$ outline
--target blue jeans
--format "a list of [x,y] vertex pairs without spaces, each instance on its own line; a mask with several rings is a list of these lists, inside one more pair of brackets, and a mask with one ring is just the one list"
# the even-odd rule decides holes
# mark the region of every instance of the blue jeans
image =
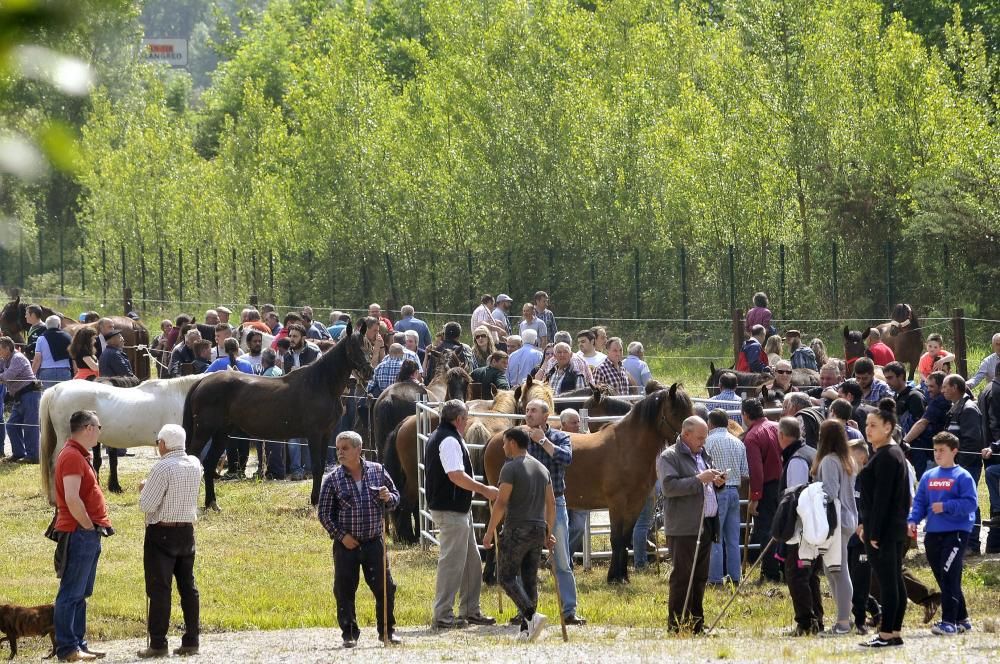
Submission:
[[43,388],[48,388],[59,382],[67,381],[73,378],[69,367],[60,367],[58,368],[40,368],[37,374],[36,378],[42,382]]
[[632,535],[632,546],[633,550],[634,566],[636,570],[642,569],[646,567],[648,563],[647,544],[649,530],[653,522],[653,515],[654,499],[652,493],[647,499],[635,523]]
[[66,564],[55,601],[54,616],[56,643],[56,654],[61,660],[75,651],[87,649],[86,632],[86,599],[92,595],[95,581],[97,565],[101,550],[101,536],[95,531],[85,531],[79,528],[71,534],[67,554]]
[[995,464],[985,468],[985,479],[988,491],[990,503],[990,512],[993,514],[1000,512],[1000,464]]
[[41,391],[33,390],[22,394],[14,404],[6,426],[10,437],[13,457],[17,458],[24,457],[34,461],[39,459],[39,406]]
[[558,583],[563,615],[567,617],[575,615],[577,603],[577,591],[575,579],[571,569],[569,551],[569,522],[565,496],[560,496],[555,498],[556,510],[556,515],[554,535],[556,542],[554,551],[556,567],[556,575]]
[[299,473],[311,472],[311,459],[307,438],[295,438],[288,441],[288,472],[293,475]]
[[583,549],[583,540],[585,533],[587,517],[590,511],[584,510],[568,510],[569,530],[569,546],[571,554],[582,553]]
[[740,535],[740,503],[738,486],[727,486],[721,491],[717,493],[718,503],[718,513],[720,525],[720,542],[712,544],[709,572],[709,583],[721,583],[726,573],[734,583],[739,583],[741,575]]

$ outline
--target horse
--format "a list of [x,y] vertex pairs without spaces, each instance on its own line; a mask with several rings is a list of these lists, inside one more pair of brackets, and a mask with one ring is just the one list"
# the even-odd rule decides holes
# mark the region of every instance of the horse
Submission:
[[[693,413],[692,402],[682,387],[675,382],[668,390],[657,391],[638,402],[622,420],[592,434],[571,434],[573,459],[566,472],[566,499],[568,508],[584,510],[608,509],[610,514],[612,555],[607,577],[608,583],[628,583],[627,557],[634,524],[646,501],[656,480],[655,461],[667,441],[674,441],[681,430],[682,421]],[[505,458],[502,447],[502,433],[491,438],[486,450],[486,476],[489,484],[496,485]]]
[[[736,392],[744,398],[759,396],[759,388],[763,385],[773,381],[773,376],[768,373],[744,372],[722,367],[716,368],[713,361],[710,365],[710,375],[706,382],[706,391],[712,397],[719,393],[719,378],[724,373],[734,373],[737,378],[737,385]],[[791,378],[791,385],[795,387],[813,387],[819,385],[819,373],[809,368],[793,368]]]
[[[150,362],[148,352],[150,341],[148,330],[139,322],[127,316],[110,317],[116,329],[121,332],[125,342],[124,350],[136,375],[142,380],[150,378]],[[18,293],[11,302],[6,303],[0,313],[0,332],[10,337],[17,343],[23,343],[25,334],[31,327],[26,318],[27,304],[22,302]],[[81,323],[49,308],[42,306],[42,320],[53,315],[59,316],[62,322],[62,329],[72,336],[80,329],[87,326],[96,329],[97,323]]]
[[[154,445],[159,429],[166,423],[181,423],[185,398],[192,387],[204,378],[203,374],[171,379],[156,379],[147,381],[133,387],[115,387],[100,381],[71,380],[58,383],[43,392],[39,409],[40,441],[40,463],[43,491],[54,501],[53,475],[55,458],[64,443],[70,437],[69,424],[71,415],[78,410],[94,410],[102,421],[101,443],[107,447],[119,449]],[[111,473],[108,484],[109,490],[121,492],[117,474],[117,457],[110,457]],[[99,450],[95,449],[95,469],[99,469]]]
[[[396,538],[406,544],[416,544],[419,540],[418,490],[419,492],[416,458],[418,441],[416,432],[417,415],[409,415],[387,437],[384,452],[384,468],[395,484],[400,494],[400,500],[393,516]],[[438,413],[430,413],[431,430],[436,429],[439,422]]]
[[308,438],[311,455],[313,482],[310,500],[312,505],[318,504],[320,487],[326,462],[327,440],[345,412],[341,397],[352,372],[358,372],[366,382],[372,375],[371,346],[364,336],[366,323],[362,322],[357,333],[347,324],[345,337],[329,352],[310,364],[277,378],[259,376],[233,371],[216,372],[206,377],[188,393],[183,412],[183,424],[187,434],[187,452],[200,457],[205,446],[210,445],[205,457],[206,508],[218,510],[214,484],[214,469],[231,435],[238,432],[248,437],[269,440],[288,440],[292,438]]
[[[909,304],[901,303],[895,305],[890,321],[873,326],[880,331],[882,342],[889,346],[898,362],[909,365],[908,379],[912,380],[924,349],[924,342],[920,324],[916,314]],[[867,339],[870,330],[865,330],[861,337]]]
[[[613,397],[606,386],[590,385],[591,395],[581,407],[581,411],[585,409],[589,417],[626,416],[631,410],[633,403]],[[588,424],[589,432],[595,433],[608,426],[611,422],[596,422]]]

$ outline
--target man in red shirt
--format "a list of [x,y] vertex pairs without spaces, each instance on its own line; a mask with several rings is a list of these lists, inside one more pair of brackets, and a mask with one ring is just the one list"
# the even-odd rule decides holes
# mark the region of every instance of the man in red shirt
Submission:
[[[744,438],[750,477],[749,513],[754,516],[754,525],[751,535],[751,541],[759,545],[758,552],[767,544],[771,536],[771,526],[780,497],[779,487],[782,470],[781,452],[778,439],[778,425],[765,418],[762,402],[757,398],[749,398],[742,402],[741,413],[747,428]],[[780,570],[777,560],[769,553],[761,563],[762,577],[775,582],[780,581]],[[751,558],[759,554],[751,551]]]
[[868,356],[872,359],[876,366],[885,366],[895,360],[894,353],[890,347],[881,341],[881,336],[878,328],[871,328],[869,332],[866,340],[868,344]]
[[104,653],[90,651],[85,637],[87,598],[93,593],[97,564],[101,550],[101,537],[113,534],[105,500],[92,465],[92,449],[99,441],[101,424],[94,411],[76,411],[70,418],[71,436],[58,456],[55,466],[56,513],[55,528],[62,538],[69,538],[63,562],[61,580],[55,603],[56,653],[60,661],[90,661],[104,657]]

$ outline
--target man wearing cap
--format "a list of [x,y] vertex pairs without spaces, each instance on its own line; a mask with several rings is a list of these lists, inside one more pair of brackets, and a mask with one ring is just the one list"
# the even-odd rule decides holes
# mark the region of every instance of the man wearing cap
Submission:
[[37,338],[35,346],[35,354],[32,360],[32,369],[44,388],[72,378],[69,350],[72,340],[69,334],[61,330],[61,318],[55,314],[45,319],[45,331]]
[[168,655],[167,632],[169,628],[172,584],[172,577],[176,576],[185,626],[181,647],[174,650],[175,655],[195,655],[199,648],[199,595],[193,574],[195,557],[194,523],[197,519],[197,504],[202,468],[199,458],[185,454],[185,431],[180,425],[166,424],[159,430],[156,443],[161,458],[152,466],[148,478],[140,483],[139,507],[145,515],[144,567],[146,591],[149,601],[148,624],[149,646],[136,654],[141,658],[164,657]]
[[109,377],[120,376],[131,377],[135,376],[129,361],[122,349],[124,340],[120,330],[114,330],[104,336],[106,348],[99,357],[99,372],[101,377]]
[[507,294],[502,293],[496,297],[496,305],[492,311],[491,316],[498,325],[503,328],[503,332],[498,332],[500,340],[497,345],[498,349],[510,353],[514,352],[517,348],[508,348],[506,342],[506,337],[510,335],[510,326],[507,314],[513,301]]
[[234,328],[230,322],[230,319],[232,312],[230,309],[224,306],[218,306],[215,311],[218,315],[218,321],[229,326],[232,332]]
[[785,341],[789,345],[791,365],[793,369],[800,368],[806,368],[818,371],[817,361],[813,350],[807,345],[802,344],[800,331],[796,330],[787,330],[785,337]]

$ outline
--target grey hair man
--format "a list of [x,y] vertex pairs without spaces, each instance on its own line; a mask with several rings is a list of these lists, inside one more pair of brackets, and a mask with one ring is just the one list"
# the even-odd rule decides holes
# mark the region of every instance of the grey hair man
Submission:
[[185,430],[177,424],[166,424],[159,430],[156,443],[161,458],[153,465],[147,478],[140,483],[139,507],[145,515],[146,528],[143,558],[146,590],[149,601],[148,624],[149,646],[136,654],[141,658],[162,657],[168,654],[167,633],[169,629],[172,581],[176,576],[185,626],[181,647],[174,651],[176,655],[197,654],[199,646],[199,595],[194,578],[195,548],[194,523],[197,519],[197,502],[203,468],[198,458],[185,453]]
[[644,388],[652,378],[651,372],[648,365],[644,360],[644,348],[642,343],[638,341],[633,341],[628,344],[627,351],[627,356],[623,361],[623,365],[625,369],[632,377],[638,385]]
[[[475,480],[470,454],[463,437],[468,421],[468,410],[461,400],[449,400],[442,407],[439,426],[427,441],[425,448],[425,490],[431,515],[439,530],[439,553],[432,624],[437,630],[461,627],[467,624],[490,625],[495,624],[495,618],[483,615],[480,608],[481,578],[481,560],[473,526],[471,503],[473,493],[479,493],[492,502],[499,496],[498,489]],[[459,598],[459,616],[453,615],[456,594]]]

